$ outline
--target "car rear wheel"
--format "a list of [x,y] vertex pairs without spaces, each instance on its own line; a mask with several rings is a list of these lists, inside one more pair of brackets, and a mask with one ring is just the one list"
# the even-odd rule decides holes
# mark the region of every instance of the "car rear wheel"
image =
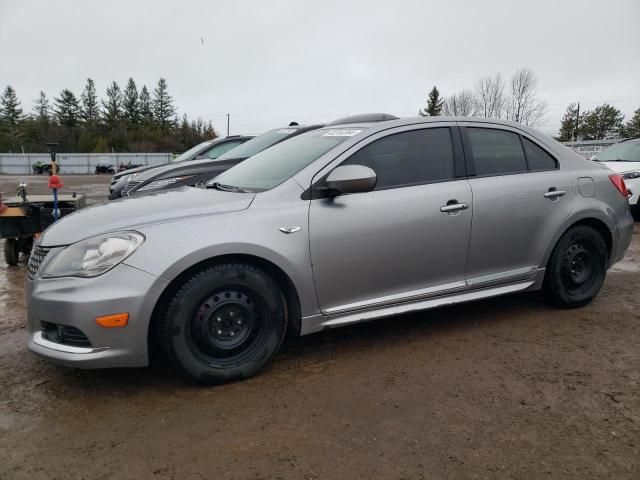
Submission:
[[605,279],[608,262],[608,257],[606,244],[599,232],[587,225],[580,225],[571,228],[560,238],[552,254],[547,266],[543,288],[546,298],[554,305],[565,308],[573,308],[585,305],[591,301],[599,292]]
[[259,371],[278,351],[286,333],[287,319],[284,298],[278,286],[266,272],[247,264],[222,264],[202,271],[187,279],[171,301],[162,319],[159,331],[163,349],[171,362],[180,372],[200,383],[209,384],[218,384],[250,377]]

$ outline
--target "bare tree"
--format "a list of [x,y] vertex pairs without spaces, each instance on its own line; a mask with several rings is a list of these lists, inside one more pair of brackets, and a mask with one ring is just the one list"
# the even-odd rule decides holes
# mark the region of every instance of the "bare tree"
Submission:
[[527,125],[534,126],[539,123],[546,113],[547,108],[545,102],[538,98],[536,90],[537,84],[537,79],[533,71],[527,67],[523,67],[516,71],[510,80],[510,90],[506,113],[506,117],[513,121]]
[[443,115],[452,116],[474,116],[476,109],[476,102],[473,91],[466,89],[454,94],[446,98],[443,107]]
[[486,76],[479,79],[475,88],[475,98],[477,106],[476,116],[489,118],[502,118],[505,114],[507,104],[505,94],[505,83],[500,73],[498,73],[494,76]]

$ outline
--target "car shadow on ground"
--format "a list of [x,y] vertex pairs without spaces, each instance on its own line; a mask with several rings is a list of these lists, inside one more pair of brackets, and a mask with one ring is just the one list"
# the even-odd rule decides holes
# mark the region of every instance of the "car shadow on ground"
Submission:
[[[508,322],[517,314],[525,312],[532,314],[532,320],[553,321],[552,315],[555,310],[545,304],[538,292],[512,295],[396,316],[329,330],[302,337],[287,338],[279,354],[258,376],[266,382],[269,376],[285,372],[295,375],[295,371],[307,365],[329,360],[337,362],[354,354],[363,355],[383,346],[387,348],[400,347],[410,341],[435,340],[444,342],[450,336],[463,335],[473,329]],[[201,388],[174,372],[165,360],[155,354],[151,367],[142,368],[81,370],[55,366],[50,366],[57,371],[67,393],[71,395],[88,391],[107,394],[115,390],[133,393],[140,390],[159,390],[193,388]]]

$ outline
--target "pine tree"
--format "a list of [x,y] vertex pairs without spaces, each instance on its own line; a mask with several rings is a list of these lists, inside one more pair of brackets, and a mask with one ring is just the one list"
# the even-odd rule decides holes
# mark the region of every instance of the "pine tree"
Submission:
[[633,117],[626,123],[624,132],[625,136],[630,137],[640,137],[640,108],[634,112]]
[[148,90],[146,86],[143,86],[140,92],[138,102],[139,113],[141,122],[146,126],[150,126],[153,125],[153,120],[154,118],[152,105],[150,95]]
[[42,90],[37,98],[34,101],[33,114],[35,118],[41,121],[48,121],[50,117],[50,104],[48,99],[46,95]]
[[193,131],[189,122],[186,114],[184,114],[180,123],[178,130],[178,134],[181,144],[182,150],[187,150],[192,147],[195,143],[194,138]]
[[174,125],[174,121],[175,109],[173,105],[173,98],[169,95],[167,83],[164,78],[160,78],[154,91],[153,106],[154,118],[160,129],[164,132],[169,131]]
[[16,128],[19,122],[23,117],[23,112],[15,91],[11,86],[7,86],[0,98],[0,119],[7,127]]
[[623,121],[624,117],[618,109],[606,103],[597,107],[592,111],[585,112],[581,119],[580,132],[585,139],[592,140],[598,140],[608,138],[614,138],[619,137],[623,129]]
[[123,112],[125,120],[129,127],[135,128],[140,122],[139,101],[139,97],[137,87],[135,81],[130,77],[125,88],[123,98]]
[[91,78],[88,78],[84,89],[81,95],[81,116],[86,123],[96,123],[99,119],[100,112],[99,109],[99,105],[94,82]]
[[72,128],[77,125],[79,119],[80,109],[78,101],[75,95],[69,89],[63,89],[61,92],[60,97],[54,99],[54,115],[57,123],[61,126]]
[[577,140],[579,135],[578,122],[578,109],[576,103],[571,103],[567,108],[563,116],[557,139],[559,141],[568,141]]
[[106,91],[106,99],[102,99],[102,115],[105,125],[110,129],[114,129],[122,118],[122,94],[120,88],[114,80]]
[[205,141],[206,140],[210,140],[214,139],[218,136],[213,127],[211,121],[209,121],[206,126],[204,132]]
[[435,85],[429,93],[426,107],[418,113],[422,116],[437,116],[441,115],[444,102],[444,98],[441,98],[440,93]]

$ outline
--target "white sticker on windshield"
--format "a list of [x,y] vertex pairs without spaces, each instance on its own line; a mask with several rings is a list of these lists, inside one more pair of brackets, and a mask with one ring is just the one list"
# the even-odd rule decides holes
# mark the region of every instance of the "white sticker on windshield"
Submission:
[[327,137],[349,137],[354,136],[361,132],[363,130],[351,129],[341,129],[337,130],[330,130],[322,135],[322,136]]
[[290,134],[295,132],[297,130],[295,129],[282,129],[277,132],[277,133],[286,134]]

